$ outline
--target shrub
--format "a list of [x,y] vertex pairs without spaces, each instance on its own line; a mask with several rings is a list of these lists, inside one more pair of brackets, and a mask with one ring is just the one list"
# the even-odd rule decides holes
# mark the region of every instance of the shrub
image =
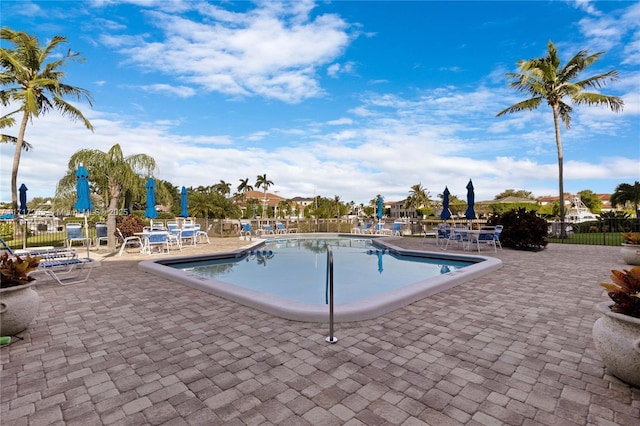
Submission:
[[[142,232],[145,225],[144,220],[137,216],[133,215],[129,215],[125,216],[116,216],[116,225],[120,230],[125,238],[134,235],[134,233]],[[117,238],[117,232],[116,235]]]
[[487,224],[492,225],[503,225],[503,230],[500,236],[500,241],[503,247],[508,247],[521,250],[530,250],[535,251],[542,250],[548,243],[546,239],[548,230],[548,225],[546,221],[537,215],[535,211],[528,211],[524,208],[519,208],[511,210],[499,215],[495,215],[489,218]]

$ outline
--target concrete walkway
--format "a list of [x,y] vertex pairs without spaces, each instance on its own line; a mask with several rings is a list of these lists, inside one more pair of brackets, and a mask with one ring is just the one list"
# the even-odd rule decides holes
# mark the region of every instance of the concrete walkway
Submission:
[[[428,298],[374,320],[336,324],[337,344],[326,344],[327,325],[284,320],[137,270],[137,261],[149,257],[133,254],[105,257],[88,283],[65,287],[43,280],[36,288],[41,297],[39,315],[19,339],[1,349],[0,425],[145,425],[250,425],[273,424],[310,425],[636,425],[640,424],[640,391],[607,374],[592,342],[591,329],[598,316],[593,305],[608,298],[598,283],[608,281],[609,270],[624,268],[617,247],[552,245],[538,253],[503,250],[496,255],[505,263],[498,272]],[[240,239],[218,239],[185,252],[223,251],[248,244]],[[419,238],[394,238],[394,245],[437,250],[433,241]]]

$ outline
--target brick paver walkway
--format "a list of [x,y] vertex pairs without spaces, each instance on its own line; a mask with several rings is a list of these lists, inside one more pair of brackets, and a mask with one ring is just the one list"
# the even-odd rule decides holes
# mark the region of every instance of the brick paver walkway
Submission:
[[[9,346],[1,348],[1,421],[2,426],[63,424],[240,425],[278,424],[315,425],[501,425],[640,425],[640,392],[607,374],[591,340],[591,327],[598,316],[593,305],[608,298],[597,283],[608,281],[609,270],[624,267],[617,247],[554,245],[539,253],[504,250],[497,255],[505,264],[498,272],[428,298],[374,320],[336,324],[337,344],[326,344],[327,325],[284,320],[137,270],[138,255],[105,258],[88,283],[64,287],[45,280],[37,286],[42,300],[38,318]],[[235,239],[212,239],[212,245],[197,249],[220,251],[246,243]],[[432,242],[417,238],[395,238],[397,246],[435,248]]]

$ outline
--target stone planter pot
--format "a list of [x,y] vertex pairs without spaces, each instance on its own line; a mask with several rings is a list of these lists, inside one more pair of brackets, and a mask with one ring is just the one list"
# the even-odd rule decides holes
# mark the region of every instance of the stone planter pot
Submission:
[[594,323],[593,330],[594,343],[608,371],[612,374],[630,385],[640,388],[640,319],[621,314],[611,312],[610,307],[614,302],[601,302],[596,305],[596,309],[604,315]]
[[31,288],[35,283],[0,289],[0,336],[13,336],[25,330],[38,313],[39,305],[39,297],[36,291]]
[[628,244],[622,244],[621,253],[623,259],[627,264],[636,266],[640,266],[640,245]]

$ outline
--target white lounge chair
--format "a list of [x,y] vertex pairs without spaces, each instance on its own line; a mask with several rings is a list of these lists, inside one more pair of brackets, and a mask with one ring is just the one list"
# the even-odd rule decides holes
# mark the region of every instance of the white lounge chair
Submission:
[[124,236],[119,228],[116,228],[117,235],[121,241],[121,245],[118,256],[121,256],[126,247],[130,245],[134,244],[139,247],[141,252],[143,249],[143,244],[142,240],[139,236],[135,236],[124,237]]
[[75,249],[67,248],[62,249],[52,249],[40,251],[34,250],[29,253],[32,257],[37,256],[41,258],[38,268],[35,272],[42,272],[62,285],[67,285],[86,282],[89,278],[94,265],[93,259],[89,258],[79,258]]

